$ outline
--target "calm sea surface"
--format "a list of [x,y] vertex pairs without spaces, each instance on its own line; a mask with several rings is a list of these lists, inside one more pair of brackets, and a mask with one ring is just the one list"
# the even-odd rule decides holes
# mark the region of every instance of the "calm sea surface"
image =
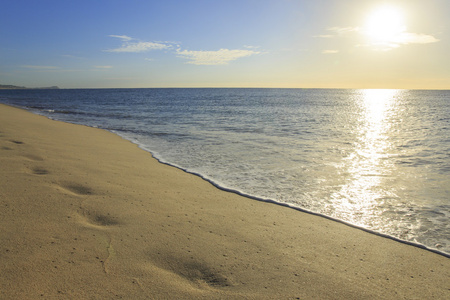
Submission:
[[281,89],[90,89],[86,90],[0,90],[0,102],[20,106],[55,119],[107,129],[138,144],[160,160],[201,176],[221,187],[262,199],[279,202],[344,221],[373,231],[449,253],[450,247],[450,91],[374,90]]

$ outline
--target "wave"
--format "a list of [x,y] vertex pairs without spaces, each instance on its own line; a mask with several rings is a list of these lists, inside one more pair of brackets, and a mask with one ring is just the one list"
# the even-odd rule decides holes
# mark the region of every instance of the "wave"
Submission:
[[245,193],[245,192],[227,187],[200,173],[194,172],[173,163],[164,160],[151,150],[144,144],[138,142],[138,140],[130,139],[113,131],[112,132],[133,143],[143,150],[147,152],[160,163],[176,168],[184,172],[201,178],[220,190],[236,194],[249,199],[281,206],[296,210],[301,212],[331,220],[359,230],[398,242],[419,248],[450,258],[450,254],[435,248],[429,247],[423,244],[413,242],[396,237],[353,224],[352,223],[323,214],[319,213],[286,203],[277,201],[272,199],[264,198]]

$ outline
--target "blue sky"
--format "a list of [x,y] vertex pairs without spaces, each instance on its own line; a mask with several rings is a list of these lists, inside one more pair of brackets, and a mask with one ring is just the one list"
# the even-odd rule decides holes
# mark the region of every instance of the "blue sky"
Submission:
[[[417,88],[450,89],[450,60],[448,56],[450,48],[450,21],[447,14],[450,10],[450,0],[403,0],[393,1],[351,0],[245,0],[139,1],[93,0],[89,1],[1,0],[0,21],[0,84],[11,84],[31,87],[57,85],[63,88],[156,87],[279,87],[352,88]],[[381,18],[375,13],[384,7]]]

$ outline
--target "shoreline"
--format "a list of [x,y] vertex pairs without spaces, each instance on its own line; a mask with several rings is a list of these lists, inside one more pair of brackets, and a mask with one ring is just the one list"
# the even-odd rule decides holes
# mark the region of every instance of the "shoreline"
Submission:
[[[177,165],[163,160],[157,157],[149,150],[137,143],[124,138],[124,140],[128,141],[136,145],[141,149],[147,152],[156,160],[160,163],[180,170],[188,174],[196,176],[209,183],[218,189],[227,192],[232,193],[247,199],[280,206],[315,216],[327,219],[334,222],[340,223],[355,229],[359,230],[404,244],[422,249],[445,257],[450,259],[450,254],[440,250],[426,246],[426,245],[405,240],[380,232],[375,231],[364,227],[353,224],[344,220],[339,219],[323,214],[312,211],[287,203],[281,202],[268,198],[263,198],[244,193],[245,192],[222,186],[211,179],[205,177],[201,174],[187,170]],[[117,133],[118,137],[123,137]],[[116,133],[109,131],[115,134]]]
[[315,215],[269,202],[257,201],[220,189],[201,178],[156,160],[147,151],[111,132],[94,128],[51,120],[24,110],[0,104],[0,160],[2,165],[0,189],[2,205],[6,209],[1,213],[2,239],[0,262],[4,272],[0,277],[1,297],[31,299],[38,297],[95,298],[219,298],[343,299],[412,298],[444,299],[450,296],[450,260],[439,254],[382,237]]
[[[309,214],[320,217],[343,224],[356,229],[401,243],[429,251],[445,257],[450,258],[450,253],[416,242],[407,240],[391,235],[360,226],[331,216],[286,203],[277,201],[270,198],[264,198],[245,193],[245,192],[223,186],[213,180],[206,177],[199,173],[190,171],[176,164],[171,163],[160,158],[143,144],[128,138],[126,136],[114,131],[115,130],[101,129],[110,132],[120,137],[126,141],[130,142],[136,145],[141,149],[148,153],[156,160],[160,163],[168,166],[176,168],[184,172],[198,177],[208,182],[217,188],[223,191],[233,193],[248,199],[278,205]],[[100,128],[77,123],[68,122],[63,120],[53,119],[48,115],[44,114],[19,106],[10,105],[10,106],[28,111],[38,115],[43,116],[51,120],[98,129]]]
[[148,153],[156,160],[160,163],[168,166],[176,168],[188,174],[196,176],[208,182],[218,189],[227,192],[232,193],[253,200],[282,206],[301,212],[324,218],[329,220],[343,224],[356,229],[401,243],[429,251],[436,254],[441,255],[447,258],[450,258],[450,253],[416,242],[405,240],[397,237],[360,226],[356,225],[355,224],[320,213],[312,211],[287,203],[281,202],[268,198],[263,198],[256,196],[234,189],[225,187],[206,177],[199,173],[193,172],[177,165],[166,161],[160,158],[144,145],[130,139],[113,130],[103,129],[82,124],[68,122],[63,120],[53,119],[49,116],[24,107],[0,103],[0,105],[5,105],[24,110],[46,118],[53,121],[62,122],[75,125],[84,126],[91,128],[105,130],[118,136],[128,142],[134,144],[144,151]]

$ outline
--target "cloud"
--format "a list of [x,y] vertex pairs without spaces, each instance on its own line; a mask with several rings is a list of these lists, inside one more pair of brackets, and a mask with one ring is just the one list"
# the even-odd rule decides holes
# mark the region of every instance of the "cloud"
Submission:
[[109,37],[112,37],[122,39],[124,41],[129,41],[134,39],[130,37],[125,35],[109,35]]
[[315,35],[312,37],[319,38],[326,38],[347,37],[351,35],[352,34],[358,33],[362,30],[358,27],[350,27],[352,26],[344,27],[340,27],[336,26],[334,27],[330,27],[325,30],[329,32],[330,33],[325,34]]
[[177,50],[178,57],[184,58],[190,60],[188,63],[198,65],[225,65],[232,61],[236,60],[240,58],[249,56],[261,53],[260,52],[249,50],[237,50],[221,49],[216,51],[199,51]]
[[331,38],[335,36],[333,35],[328,35],[330,34],[326,35],[316,35],[312,37],[321,38]]
[[339,50],[323,50],[322,53],[325,54],[334,54],[339,53]]
[[357,46],[369,47],[379,51],[387,51],[392,50],[404,45],[417,44],[426,44],[433,43],[441,41],[440,40],[431,35],[421,34],[406,32],[401,32],[384,41],[378,42],[374,42],[367,44],[359,45]]
[[[388,51],[397,48],[401,46],[413,44],[425,44],[434,43],[440,40],[431,35],[414,33],[410,32],[406,32],[406,29],[401,29],[403,30],[379,41],[375,41],[369,42],[365,44],[357,44],[354,46],[361,47],[369,47],[375,50]],[[325,29],[333,34],[317,35],[313,37],[326,38],[334,38],[343,37],[347,38],[351,37],[355,38],[359,36],[359,38],[363,37],[368,38],[370,35],[365,28],[355,27],[330,27]],[[331,50],[326,50],[321,53],[328,54],[335,53],[337,52],[328,52]]]
[[257,49],[261,47],[259,46],[245,45],[243,47],[247,49]]
[[113,68],[113,66],[105,65],[103,66],[94,66],[95,69],[109,69]]
[[397,38],[397,43],[402,44],[421,44],[434,43],[439,41],[440,40],[430,35],[413,33],[406,32],[402,32]]
[[108,35],[111,37],[118,38],[122,40],[122,44],[120,48],[104,50],[105,52],[124,53],[136,53],[145,52],[153,50],[159,50],[168,49],[172,47],[172,46],[166,43],[158,42],[151,42],[135,41],[135,39],[125,35]]
[[[198,51],[182,50],[179,42],[163,41],[155,41],[151,42],[141,41],[126,35],[109,35],[109,37],[120,39],[122,43],[121,47],[113,49],[103,50],[104,52],[127,53],[139,53],[154,50],[170,50],[170,52],[181,58],[188,59],[188,64],[203,65],[225,65],[232,61],[236,60],[240,58],[262,53],[263,52],[257,51],[258,46],[246,45],[243,47],[246,49],[240,49],[232,50],[223,48],[215,51]],[[151,58],[145,58],[146,61],[155,61]],[[101,67],[100,65],[95,68]]]
[[122,45],[122,47],[114,49],[104,50],[107,52],[114,52],[118,53],[129,52],[134,53],[145,52],[153,50],[158,50],[167,49],[171,47],[169,46],[164,44],[149,42],[137,42],[135,43],[126,43]]
[[336,35],[342,36],[353,32],[357,32],[360,30],[359,27],[329,27],[331,28],[327,28],[327,30],[335,33],[335,35],[328,35],[328,37],[332,37]]

